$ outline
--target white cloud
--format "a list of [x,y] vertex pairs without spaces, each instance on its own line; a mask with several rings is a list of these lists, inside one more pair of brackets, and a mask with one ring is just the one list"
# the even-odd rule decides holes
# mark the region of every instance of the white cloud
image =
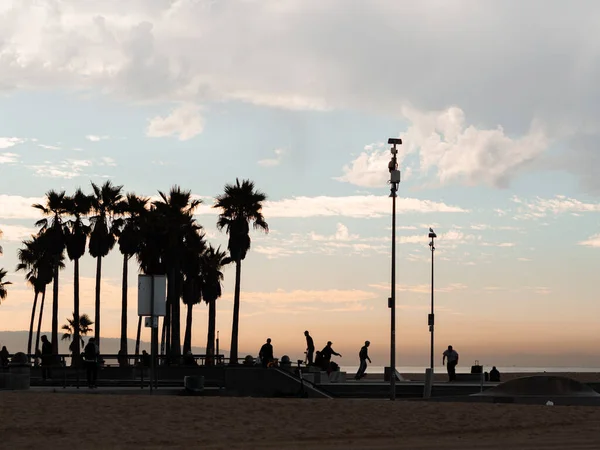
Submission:
[[573,198],[570,198],[563,195],[558,195],[553,198],[545,198],[537,197],[533,200],[528,200],[513,196],[512,201],[517,204],[517,212],[519,213],[515,218],[524,219],[536,219],[544,217],[550,214],[559,215],[557,214],[572,213],[600,212],[600,203],[586,203]]
[[43,203],[44,199],[41,197],[29,197],[15,196],[0,194],[0,218],[5,219],[39,219],[40,217],[39,211],[33,208],[32,205],[38,203]]
[[6,152],[8,153],[0,153],[0,164],[12,164],[18,162],[19,156],[18,154],[12,153]]
[[28,166],[34,171],[35,175],[43,177],[58,178],[71,179],[83,175],[84,169],[92,166],[92,162],[88,160],[78,160],[68,159],[56,164],[47,161],[40,165],[36,165]]
[[38,145],[38,146],[45,149],[54,150],[60,150],[60,147],[51,145],[39,144]]
[[258,164],[264,167],[271,167],[278,166],[282,161],[285,151],[282,149],[275,149],[274,152],[275,156],[274,158],[270,158],[264,159],[258,161]]
[[[470,186],[482,184],[498,187],[506,187],[511,179],[526,165],[540,156],[548,146],[548,140],[543,129],[537,125],[533,125],[528,134],[518,139],[512,139],[506,135],[501,127],[494,129],[479,129],[472,125],[467,126],[464,113],[460,108],[452,107],[446,110],[425,113],[404,106],[403,115],[412,123],[403,137],[406,146],[401,146],[398,155],[399,170],[403,171],[402,163],[405,156],[411,153],[418,153],[420,158],[419,173],[424,174],[433,168],[436,178],[442,184],[456,182]],[[350,165],[343,167],[344,175],[335,179],[366,187],[377,187],[384,186],[389,177],[387,166],[390,160],[390,153],[388,149],[379,149],[369,146]]]
[[[404,284],[397,284],[396,287],[397,291],[404,292],[418,293],[423,294],[431,292],[431,285],[429,284],[410,285]],[[461,283],[451,283],[447,285],[442,287],[435,287],[435,292],[441,292],[445,293],[464,290],[468,288],[465,284]],[[391,284],[383,282],[385,283],[370,284],[369,287],[382,290],[391,290]]]
[[181,141],[189,140],[203,131],[204,125],[204,121],[200,113],[200,107],[193,105],[187,104],[179,107],[171,111],[168,116],[164,117],[157,116],[149,120],[149,124],[147,130],[147,136],[152,137],[164,137],[178,134]]
[[112,166],[116,166],[116,162],[113,158],[109,157],[101,157],[100,160],[99,165]]
[[592,236],[591,236],[587,239],[578,243],[579,245],[593,247],[600,247],[600,234],[596,234]]
[[86,139],[92,142],[98,142],[102,140],[106,140],[110,138],[110,136],[104,135],[106,136],[92,135],[88,135],[87,134]]
[[14,137],[0,137],[0,149],[4,149],[9,148],[22,143],[26,141],[26,139]]
[[359,239],[359,235],[355,234],[350,234],[348,227],[341,223],[336,224],[336,233],[331,236],[325,236],[321,235],[311,232],[310,237],[312,240],[319,241],[328,241],[332,240],[337,241],[347,241]]
[[[22,240],[30,237],[31,235],[36,233],[37,229],[16,225],[0,224],[0,229],[2,232],[2,239],[6,241],[22,241]],[[36,216],[39,218],[39,214]]]

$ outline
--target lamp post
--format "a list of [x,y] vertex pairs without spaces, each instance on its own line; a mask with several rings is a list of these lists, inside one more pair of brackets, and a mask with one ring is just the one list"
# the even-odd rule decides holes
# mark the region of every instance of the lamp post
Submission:
[[400,182],[400,171],[398,170],[397,155],[398,151],[395,145],[402,145],[402,140],[398,138],[389,138],[387,143],[394,146],[390,149],[392,156],[388,165],[388,169],[390,173],[390,178],[389,182],[391,186],[391,191],[390,196],[392,199],[392,237],[391,270],[391,296],[388,300],[388,306],[391,310],[391,324],[390,369],[390,400],[395,400],[396,396],[396,391],[395,386],[396,382],[395,353],[396,348],[395,343],[395,293],[396,289],[395,282],[395,274],[396,270],[395,266],[396,228],[396,201],[398,185]]
[[429,315],[428,320],[429,327],[431,340],[430,347],[430,366],[433,377],[434,369],[434,253],[435,249],[434,240],[437,236],[433,229],[429,227],[429,233],[428,237],[431,239],[429,244],[431,252],[431,311]]

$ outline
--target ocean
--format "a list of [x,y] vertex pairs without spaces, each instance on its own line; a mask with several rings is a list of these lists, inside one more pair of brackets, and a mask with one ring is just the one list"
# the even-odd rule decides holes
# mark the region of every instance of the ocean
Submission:
[[[596,368],[584,367],[530,367],[508,366],[496,366],[500,373],[539,373],[543,372],[556,373],[572,372],[589,373],[593,373],[600,372],[600,367]],[[426,366],[397,366],[397,371],[402,374],[415,373],[425,373]],[[369,365],[367,368],[367,373],[380,374],[384,373],[384,366],[373,366]],[[341,366],[340,369],[348,373],[356,373],[358,370],[358,366]],[[471,366],[457,366],[457,373],[470,373]],[[435,373],[446,373],[446,366],[437,366],[433,368]],[[489,372],[492,366],[484,366],[483,370]]]

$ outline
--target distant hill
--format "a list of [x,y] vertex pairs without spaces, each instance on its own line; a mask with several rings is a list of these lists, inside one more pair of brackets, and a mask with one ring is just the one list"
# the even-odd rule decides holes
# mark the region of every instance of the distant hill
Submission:
[[[28,331],[0,331],[0,348],[5,345],[11,354],[21,351],[26,352],[27,348],[28,335]],[[107,354],[117,354],[120,348],[120,338],[103,338],[101,339],[102,353]],[[69,342],[59,340],[59,353],[65,354],[69,353],[68,348]],[[128,354],[134,354],[135,350],[135,340],[128,338]],[[192,354],[206,354],[206,348],[204,347],[192,347]],[[140,341],[140,352],[143,350],[150,351],[150,343],[146,341]],[[220,353],[228,356],[229,352],[219,348]],[[40,334],[51,337],[51,332],[43,332]],[[35,333],[32,348],[33,352],[35,348]],[[86,343],[88,338],[84,337]]]

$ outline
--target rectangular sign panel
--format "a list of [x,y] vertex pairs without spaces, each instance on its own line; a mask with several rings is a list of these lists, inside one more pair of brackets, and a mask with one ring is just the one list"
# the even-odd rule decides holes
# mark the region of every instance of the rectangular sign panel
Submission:
[[151,316],[151,312],[152,278],[154,278],[154,316],[165,316],[166,312],[166,285],[167,283],[165,275],[138,275],[138,316]]

